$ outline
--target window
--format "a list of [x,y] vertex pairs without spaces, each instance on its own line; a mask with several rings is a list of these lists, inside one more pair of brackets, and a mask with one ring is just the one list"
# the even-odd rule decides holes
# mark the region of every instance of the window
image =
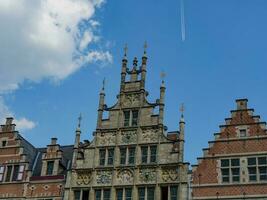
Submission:
[[89,198],[89,190],[83,190],[82,193],[82,200],[88,200]]
[[143,186],[142,188],[138,188],[138,194],[139,200],[145,200],[145,189]]
[[104,166],[102,165],[106,165],[105,164],[106,150],[104,149],[100,149],[99,152],[99,157],[100,161],[99,159],[99,165]]
[[4,177],[4,166],[0,166],[0,182],[2,182]]
[[128,110],[129,111],[124,111],[124,126],[128,127],[129,126],[137,126],[138,124],[138,110],[134,110],[130,111]]
[[253,182],[254,181],[267,181],[267,157],[265,156],[263,157],[252,157],[247,159],[248,165],[248,171],[249,181]]
[[246,129],[241,129],[240,132],[240,137],[246,137],[247,136],[247,132]]
[[113,165],[114,155],[114,149],[112,148],[113,149],[108,149],[108,165]]
[[155,188],[153,187],[141,187],[139,188],[138,189],[138,200],[154,200],[155,198]]
[[12,181],[16,181],[18,176],[19,170],[19,165],[15,165],[13,170]]
[[54,165],[54,161],[48,161],[47,164],[47,168],[46,175],[52,175],[53,173]]
[[148,147],[141,147],[142,159],[142,163],[147,163],[148,161],[147,162],[148,154]]
[[117,200],[123,200],[123,189],[118,189],[116,190]]
[[74,200],[80,200],[80,191],[78,190],[76,191],[74,191]]
[[132,189],[130,188],[126,188],[125,191],[125,200],[132,200]]
[[222,159],[221,162],[221,168],[222,182],[224,183],[235,182],[239,182],[240,180],[240,160],[238,159]]
[[178,190],[177,186],[171,186],[170,189],[170,194],[171,200],[177,200],[177,188]]
[[101,200],[101,190],[95,190],[95,200]]
[[127,150],[129,150],[128,153],[129,151],[128,156],[129,154],[128,159],[128,164],[134,164],[135,162],[135,147],[131,147]]
[[2,147],[6,147],[7,143],[7,141],[5,140],[3,141],[2,142]]
[[120,148],[120,163],[124,165],[125,163],[126,165],[126,148],[124,147],[122,148]]
[[11,180],[12,167],[13,166],[7,166],[7,170],[5,182],[10,182],[11,181],[10,178]]
[[103,194],[104,197],[103,200],[110,200],[110,189],[106,189],[102,192],[104,192],[104,196]]
[[22,165],[19,167],[19,171],[17,176],[17,180],[22,180],[23,179],[24,169],[24,165]]
[[156,162],[157,148],[157,146],[151,146],[150,149],[150,154],[151,152],[150,157],[150,162],[154,163],[155,162]]

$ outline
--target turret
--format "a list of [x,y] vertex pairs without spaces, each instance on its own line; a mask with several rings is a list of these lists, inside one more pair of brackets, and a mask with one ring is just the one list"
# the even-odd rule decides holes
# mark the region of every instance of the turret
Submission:
[[185,143],[184,139],[185,129],[184,131],[185,127],[185,122],[183,113],[184,111],[184,105],[182,105],[180,109],[181,113],[182,113],[181,116],[179,124],[179,133],[180,131],[179,138],[179,162],[183,162],[184,160],[184,141]]
[[138,61],[136,57],[135,57],[133,61],[133,68],[131,72],[131,76],[130,81],[133,82],[137,81],[138,79],[138,70],[137,72]]
[[128,49],[126,44],[124,50],[124,56],[122,60],[121,76],[121,86],[120,90],[123,91],[124,89],[125,82],[126,78],[127,64],[128,60],[127,59],[127,53]]
[[82,117],[80,113],[80,115],[78,119],[78,125],[75,132],[75,139],[74,148],[73,155],[72,166],[74,167],[76,166],[76,162],[78,155],[78,150],[80,142],[81,129],[80,129]]
[[147,44],[145,41],[144,48],[144,53],[142,57],[142,61],[141,72],[141,89],[143,89],[144,91],[145,87],[146,71],[147,57],[146,51],[147,47]]
[[165,91],[165,83],[163,77],[164,79],[165,75],[164,73],[161,74],[162,82],[160,88],[160,93],[159,108],[159,124],[163,125],[164,109],[165,103],[164,105]]
[[103,115],[105,104],[105,91],[104,93],[105,87],[105,78],[103,81],[103,85],[101,91],[99,95],[99,102],[98,111],[97,124],[97,128],[98,130],[101,126],[101,122],[102,122]]

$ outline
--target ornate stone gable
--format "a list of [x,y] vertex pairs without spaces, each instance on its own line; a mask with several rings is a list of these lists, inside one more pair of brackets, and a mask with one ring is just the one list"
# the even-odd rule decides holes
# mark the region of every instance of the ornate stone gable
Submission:
[[142,183],[148,183],[155,182],[156,180],[156,168],[141,168],[139,171],[139,181]]
[[172,182],[177,181],[179,177],[178,176],[177,167],[169,167],[165,168],[162,168],[161,173],[161,178],[163,182]]
[[106,145],[114,145],[116,140],[116,132],[108,132],[106,133],[100,133],[99,136],[98,140],[99,138],[98,144],[101,145],[105,146]]
[[136,143],[137,141],[137,132],[136,130],[133,130],[129,131],[125,131],[121,132],[121,143],[129,144],[130,143]]
[[134,175],[133,177],[133,171],[129,169],[120,169],[122,170],[118,170],[117,173],[117,178],[118,184],[133,184]]
[[108,170],[100,170],[102,171],[97,171],[96,178],[96,183],[99,184],[110,184],[112,180],[112,171]]
[[139,106],[140,98],[140,94],[129,94],[125,95],[125,96],[123,104],[124,107],[134,107]]

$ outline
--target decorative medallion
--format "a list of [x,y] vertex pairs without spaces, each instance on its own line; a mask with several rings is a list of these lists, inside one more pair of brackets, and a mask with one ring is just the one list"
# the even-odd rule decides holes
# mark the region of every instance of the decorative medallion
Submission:
[[137,135],[136,131],[126,131],[121,133],[122,139],[121,137],[122,143],[128,143],[126,144],[131,143],[135,143],[137,139]]
[[115,132],[110,132],[108,133],[101,133],[99,137],[99,144],[102,145],[106,145],[115,144],[116,134]]
[[162,180],[165,182],[173,181],[177,181],[178,179],[178,177],[177,168],[164,168],[166,169],[162,169]]
[[133,180],[133,172],[131,170],[127,169],[123,169],[119,171],[118,170],[117,178],[118,182],[122,184],[132,184]]
[[110,184],[112,179],[112,171],[98,171],[97,173],[96,182],[99,184]]
[[78,185],[88,185],[90,183],[92,175],[91,172],[79,172],[77,175],[77,181],[76,181]]
[[156,181],[156,169],[152,168],[153,169],[149,168],[146,168],[148,169],[140,169],[139,174],[139,180],[142,182],[146,182],[144,183]]
[[143,130],[142,133],[142,142],[156,142],[158,139],[158,130],[156,129],[145,129],[147,130]]
[[130,95],[126,95],[125,98],[123,105],[126,107],[137,106],[140,98],[140,95],[138,94],[128,94]]

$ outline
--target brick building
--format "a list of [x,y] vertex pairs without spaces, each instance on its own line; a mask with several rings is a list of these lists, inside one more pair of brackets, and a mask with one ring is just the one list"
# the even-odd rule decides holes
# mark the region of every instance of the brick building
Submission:
[[163,81],[159,89],[159,99],[151,103],[147,101],[148,93],[145,88],[147,67],[147,57],[145,51],[140,65],[135,57],[133,63],[128,69],[128,63],[126,55],[123,57],[121,71],[120,90],[115,105],[109,107],[105,105],[105,99],[104,86],[100,93],[97,123],[92,142],[80,143],[80,136],[81,132],[80,128],[77,129],[74,148],[73,165],[72,169],[68,174],[68,178],[66,183],[64,199],[70,200],[168,200],[187,199],[188,189],[188,163],[184,162],[183,156],[184,152],[184,129],[185,123],[182,117],[177,126],[180,130],[167,133],[164,124],[164,105],[165,87]]
[[193,166],[192,187],[192,199],[239,199],[260,200],[267,199],[267,140],[266,123],[261,121],[260,120],[260,116],[254,114],[254,110],[247,108],[247,99],[238,99],[236,102],[236,110],[231,110],[231,118],[225,118],[225,124],[220,126],[220,133],[215,133],[215,140],[209,142],[209,148],[203,149],[204,156],[198,159],[198,165]]
[[15,130],[15,125],[12,118],[7,118],[5,124],[1,125],[0,134],[0,199],[28,199],[57,200],[62,199],[66,177],[66,173],[71,163],[73,148],[73,146],[61,146],[56,143],[56,138],[51,138],[51,143],[45,148],[36,148],[21,136],[18,131]]

